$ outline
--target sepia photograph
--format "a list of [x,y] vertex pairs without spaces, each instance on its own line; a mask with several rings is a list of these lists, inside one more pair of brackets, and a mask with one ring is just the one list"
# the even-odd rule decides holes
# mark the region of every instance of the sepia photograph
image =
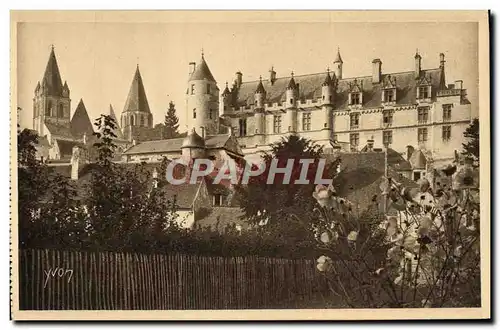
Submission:
[[489,19],[487,11],[396,12],[164,11],[11,11],[11,291],[13,320],[237,320],[490,319],[490,160]]

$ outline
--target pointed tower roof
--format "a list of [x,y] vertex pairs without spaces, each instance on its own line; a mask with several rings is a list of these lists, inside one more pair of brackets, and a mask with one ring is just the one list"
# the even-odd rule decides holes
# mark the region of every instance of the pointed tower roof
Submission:
[[340,49],[338,48],[337,54],[335,59],[334,62],[335,63],[343,63],[343,61],[340,54]]
[[189,134],[184,138],[182,144],[181,149],[186,148],[205,148],[205,142],[203,138],[199,135],[197,134],[195,129],[193,128]]
[[57,96],[62,96],[62,92],[63,86],[61,77],[56,58],[53,46],[52,48],[47,64],[43,78],[42,82],[45,84],[45,91],[48,95]]
[[332,78],[331,78],[329,69],[327,69],[327,74],[323,83],[323,86],[327,86],[331,85],[332,81]]
[[114,132],[118,139],[123,139],[123,136],[119,122],[113,108],[111,104],[109,106],[109,111],[108,115],[115,121],[117,127]]
[[204,58],[204,56],[202,52],[201,60],[196,65],[195,69],[189,78],[189,81],[200,80],[205,80],[216,82]]
[[131,84],[131,85],[126,102],[124,108],[123,112],[130,111],[139,111],[146,112],[150,113],[150,110],[144,87],[142,78],[139,69],[138,64]]
[[291,76],[291,78],[288,85],[287,89],[294,89],[296,88],[296,84],[294,79],[294,75],[292,71]]
[[226,80],[225,87],[225,88],[222,94],[222,96],[225,96],[230,94],[230,91],[228,87],[228,83]]
[[91,122],[86,108],[82,99],[81,98],[74,113],[70,123],[70,130],[72,135],[76,138],[82,138],[85,132],[89,138],[94,132],[92,123]]
[[260,75],[259,82],[259,83],[256,89],[255,93],[258,94],[264,94],[266,92],[262,83],[262,78]]
[[415,59],[420,58],[421,60],[421,57],[419,53],[418,49],[416,50]]

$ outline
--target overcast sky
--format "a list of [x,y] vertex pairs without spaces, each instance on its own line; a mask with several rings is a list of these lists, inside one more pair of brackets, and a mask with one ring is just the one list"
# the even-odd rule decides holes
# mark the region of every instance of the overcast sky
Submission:
[[371,75],[371,62],[375,57],[382,60],[382,71],[387,73],[413,70],[415,49],[421,53],[423,69],[439,67],[439,52],[446,54],[446,72],[447,84],[462,78],[473,107],[477,112],[478,56],[477,23],[272,23],[20,23],[18,31],[18,104],[22,109],[21,126],[32,127],[33,93],[37,83],[42,78],[50,51],[53,43],[63,81],[67,80],[71,93],[71,109],[73,114],[79,100],[83,99],[92,121],[112,104],[118,117],[122,112],[135,69],[139,65],[155,124],[162,121],[170,100],[174,101],[181,121],[180,130],[184,131],[185,95],[188,76],[188,62],[199,60],[203,47],[206,60],[222,91],[226,80],[233,81],[235,71],[242,71],[244,81],[258,79],[259,75],[266,77],[272,64],[279,76],[289,75],[292,70],[298,75],[325,71],[332,63],[339,46],[344,63],[343,78]]

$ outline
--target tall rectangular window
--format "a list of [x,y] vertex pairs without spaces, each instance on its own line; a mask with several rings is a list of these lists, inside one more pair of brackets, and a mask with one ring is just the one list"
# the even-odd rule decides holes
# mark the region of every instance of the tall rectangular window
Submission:
[[281,133],[281,115],[274,115],[273,120],[274,133]]
[[358,128],[359,126],[359,113],[354,113],[350,115],[350,128]]
[[429,111],[429,107],[419,107],[417,111],[418,111],[418,123],[420,124],[427,123],[428,119]]
[[443,113],[443,121],[447,121],[451,120],[451,116],[452,104],[444,104],[442,105]]
[[445,141],[449,141],[451,138],[451,126],[449,125],[442,127],[442,140]]
[[193,95],[195,91],[195,85],[193,84],[191,84],[191,95]]
[[384,146],[388,146],[388,145],[392,144],[393,140],[392,135],[392,131],[384,131],[383,134],[383,142]]
[[311,113],[309,112],[305,113],[303,113],[303,131],[307,131],[311,130]]
[[360,103],[360,98],[361,100],[360,93],[356,92],[352,92],[351,95],[351,105],[359,105]]
[[209,119],[213,119],[213,111],[211,108],[209,111]]
[[193,119],[196,119],[196,108],[194,108],[193,111]]
[[359,133],[351,133],[350,136],[350,143],[351,147],[355,147],[359,146]]
[[384,110],[383,113],[383,121],[384,125],[392,125],[393,121],[393,112],[390,110]]
[[239,119],[239,136],[246,136],[247,134],[247,122],[245,118],[241,119]]
[[207,84],[207,94],[210,94],[211,92],[211,88],[210,84]]
[[419,128],[418,131],[418,142],[421,143],[425,143],[427,141],[428,135],[427,128]]

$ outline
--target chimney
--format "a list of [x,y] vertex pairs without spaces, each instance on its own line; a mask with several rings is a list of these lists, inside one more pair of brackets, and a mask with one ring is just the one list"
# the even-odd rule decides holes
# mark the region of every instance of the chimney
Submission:
[[444,53],[440,53],[439,55],[440,61],[440,68],[444,69],[445,65],[445,57]]
[[239,70],[237,73],[236,71],[235,81],[237,89],[238,87],[239,89],[242,83],[242,74]]
[[407,145],[409,146],[406,146],[406,157],[407,161],[409,161],[414,151],[414,147],[410,146],[412,145]]
[[457,89],[462,90],[463,88],[463,81],[461,80],[456,80],[455,83],[455,87],[454,85],[455,89]]
[[79,147],[75,146],[72,150],[71,165],[71,179],[74,180],[78,180],[79,172],[79,170],[81,151]]
[[377,58],[372,61],[372,83],[378,84],[379,82],[380,84],[381,76],[381,67],[382,63],[380,59]]
[[415,77],[417,80],[420,76],[421,68],[421,57],[418,52],[418,49],[415,56]]
[[190,76],[195,70],[196,68],[196,63],[194,62],[190,62],[189,65],[189,72]]
[[272,66],[271,69],[269,71],[269,82],[270,82],[272,86],[276,80],[276,72]]

